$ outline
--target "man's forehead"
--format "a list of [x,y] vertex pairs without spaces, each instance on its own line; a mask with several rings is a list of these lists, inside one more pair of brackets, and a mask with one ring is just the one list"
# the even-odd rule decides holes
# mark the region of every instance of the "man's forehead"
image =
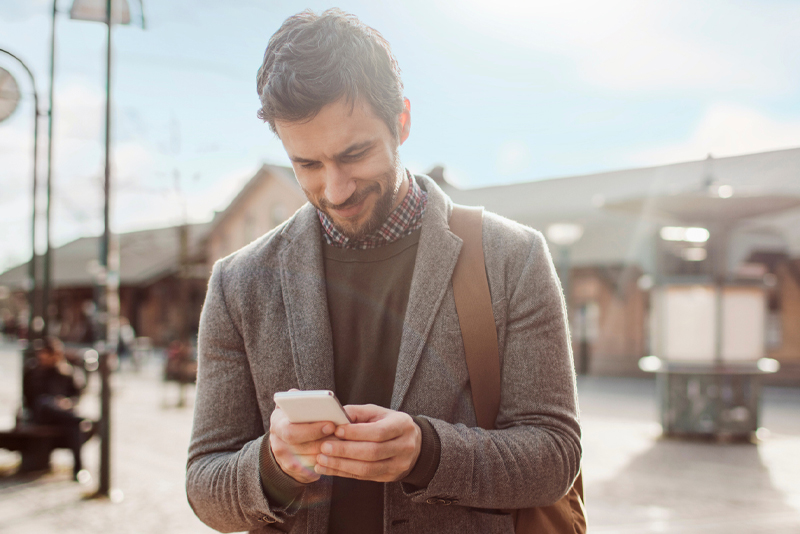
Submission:
[[347,150],[356,145],[364,145],[374,141],[378,136],[390,133],[383,121],[378,118],[367,103],[360,101],[352,103],[343,98],[333,103],[326,105],[312,118],[299,121],[276,121],[276,130],[291,159],[310,159],[322,152],[331,156]]

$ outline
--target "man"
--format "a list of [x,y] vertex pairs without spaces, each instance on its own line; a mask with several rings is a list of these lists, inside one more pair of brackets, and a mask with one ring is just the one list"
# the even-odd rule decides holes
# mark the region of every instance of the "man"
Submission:
[[67,443],[73,454],[73,479],[78,480],[79,473],[82,469],[81,448],[92,427],[91,421],[83,419],[74,412],[85,384],[83,378],[75,373],[73,366],[66,360],[63,343],[55,336],[49,336],[41,341],[42,345],[36,352],[36,358],[23,371],[23,394],[26,407],[31,413],[33,422],[46,425],[63,427]]
[[[552,504],[568,491],[578,471],[581,451],[573,370],[560,287],[540,233],[487,212],[483,220],[484,250],[502,363],[502,400],[494,432],[478,429],[450,278],[462,243],[447,227],[453,204],[430,178],[408,174],[400,162],[398,148],[410,134],[410,104],[403,96],[399,70],[387,42],[374,30],[336,9],[317,15],[306,11],[288,19],[270,40],[258,77],[259,115],[281,139],[309,202],[284,224],[214,266],[201,320],[196,411],[187,469],[187,491],[190,504],[202,521],[221,531],[341,533],[406,532],[513,532],[513,521],[506,509]],[[334,389],[354,423],[337,427],[329,422],[294,424],[273,404],[273,393],[293,389]]]

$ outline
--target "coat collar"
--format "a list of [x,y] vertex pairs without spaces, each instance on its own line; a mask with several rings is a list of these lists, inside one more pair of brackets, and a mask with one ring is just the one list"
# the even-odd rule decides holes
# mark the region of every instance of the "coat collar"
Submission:
[[[281,232],[286,244],[281,252],[281,285],[288,318],[293,357],[300,389],[334,389],[332,337],[328,312],[321,239],[321,227],[315,208],[307,202]],[[391,408],[397,411],[402,404],[436,315],[449,285],[462,243],[460,239],[450,232],[448,223],[452,208],[452,202],[433,180],[423,175],[416,175],[417,181],[428,194],[428,202],[423,220],[400,344]]]
[[299,386],[302,390],[334,389],[332,337],[328,311],[321,243],[321,227],[315,208],[307,202],[281,232],[286,244],[280,254],[282,292],[287,315],[294,364]]
[[403,328],[391,405],[392,409],[399,410],[410,384],[435,318],[450,282],[461,247],[462,240],[449,231],[448,223],[452,209],[452,202],[433,180],[423,175],[416,175],[418,182],[428,193],[428,201],[423,221]]

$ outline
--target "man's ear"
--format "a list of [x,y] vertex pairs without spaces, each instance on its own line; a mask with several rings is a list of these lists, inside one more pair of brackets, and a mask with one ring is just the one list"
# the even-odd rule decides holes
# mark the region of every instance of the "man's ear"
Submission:
[[409,99],[405,98],[404,101],[404,108],[402,112],[398,115],[399,131],[399,141],[401,145],[406,141],[409,136],[410,132],[411,123],[410,112],[410,103]]

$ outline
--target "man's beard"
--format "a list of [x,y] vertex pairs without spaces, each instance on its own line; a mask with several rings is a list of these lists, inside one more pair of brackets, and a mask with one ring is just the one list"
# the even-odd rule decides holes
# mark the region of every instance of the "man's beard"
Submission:
[[[392,211],[402,180],[398,180],[398,167],[393,165],[393,168],[380,177],[380,184],[374,182],[363,189],[355,192],[344,202],[338,205],[333,205],[323,197],[312,203],[321,211],[326,214],[336,230],[342,234],[351,241],[356,241],[365,237],[377,230],[384,222]],[[357,226],[353,224],[343,224],[331,215],[329,209],[343,209],[360,203],[370,195],[376,193],[380,194],[373,207],[372,212],[367,220]],[[381,193],[381,183],[383,187],[383,193]],[[307,191],[306,196],[310,199]]]

